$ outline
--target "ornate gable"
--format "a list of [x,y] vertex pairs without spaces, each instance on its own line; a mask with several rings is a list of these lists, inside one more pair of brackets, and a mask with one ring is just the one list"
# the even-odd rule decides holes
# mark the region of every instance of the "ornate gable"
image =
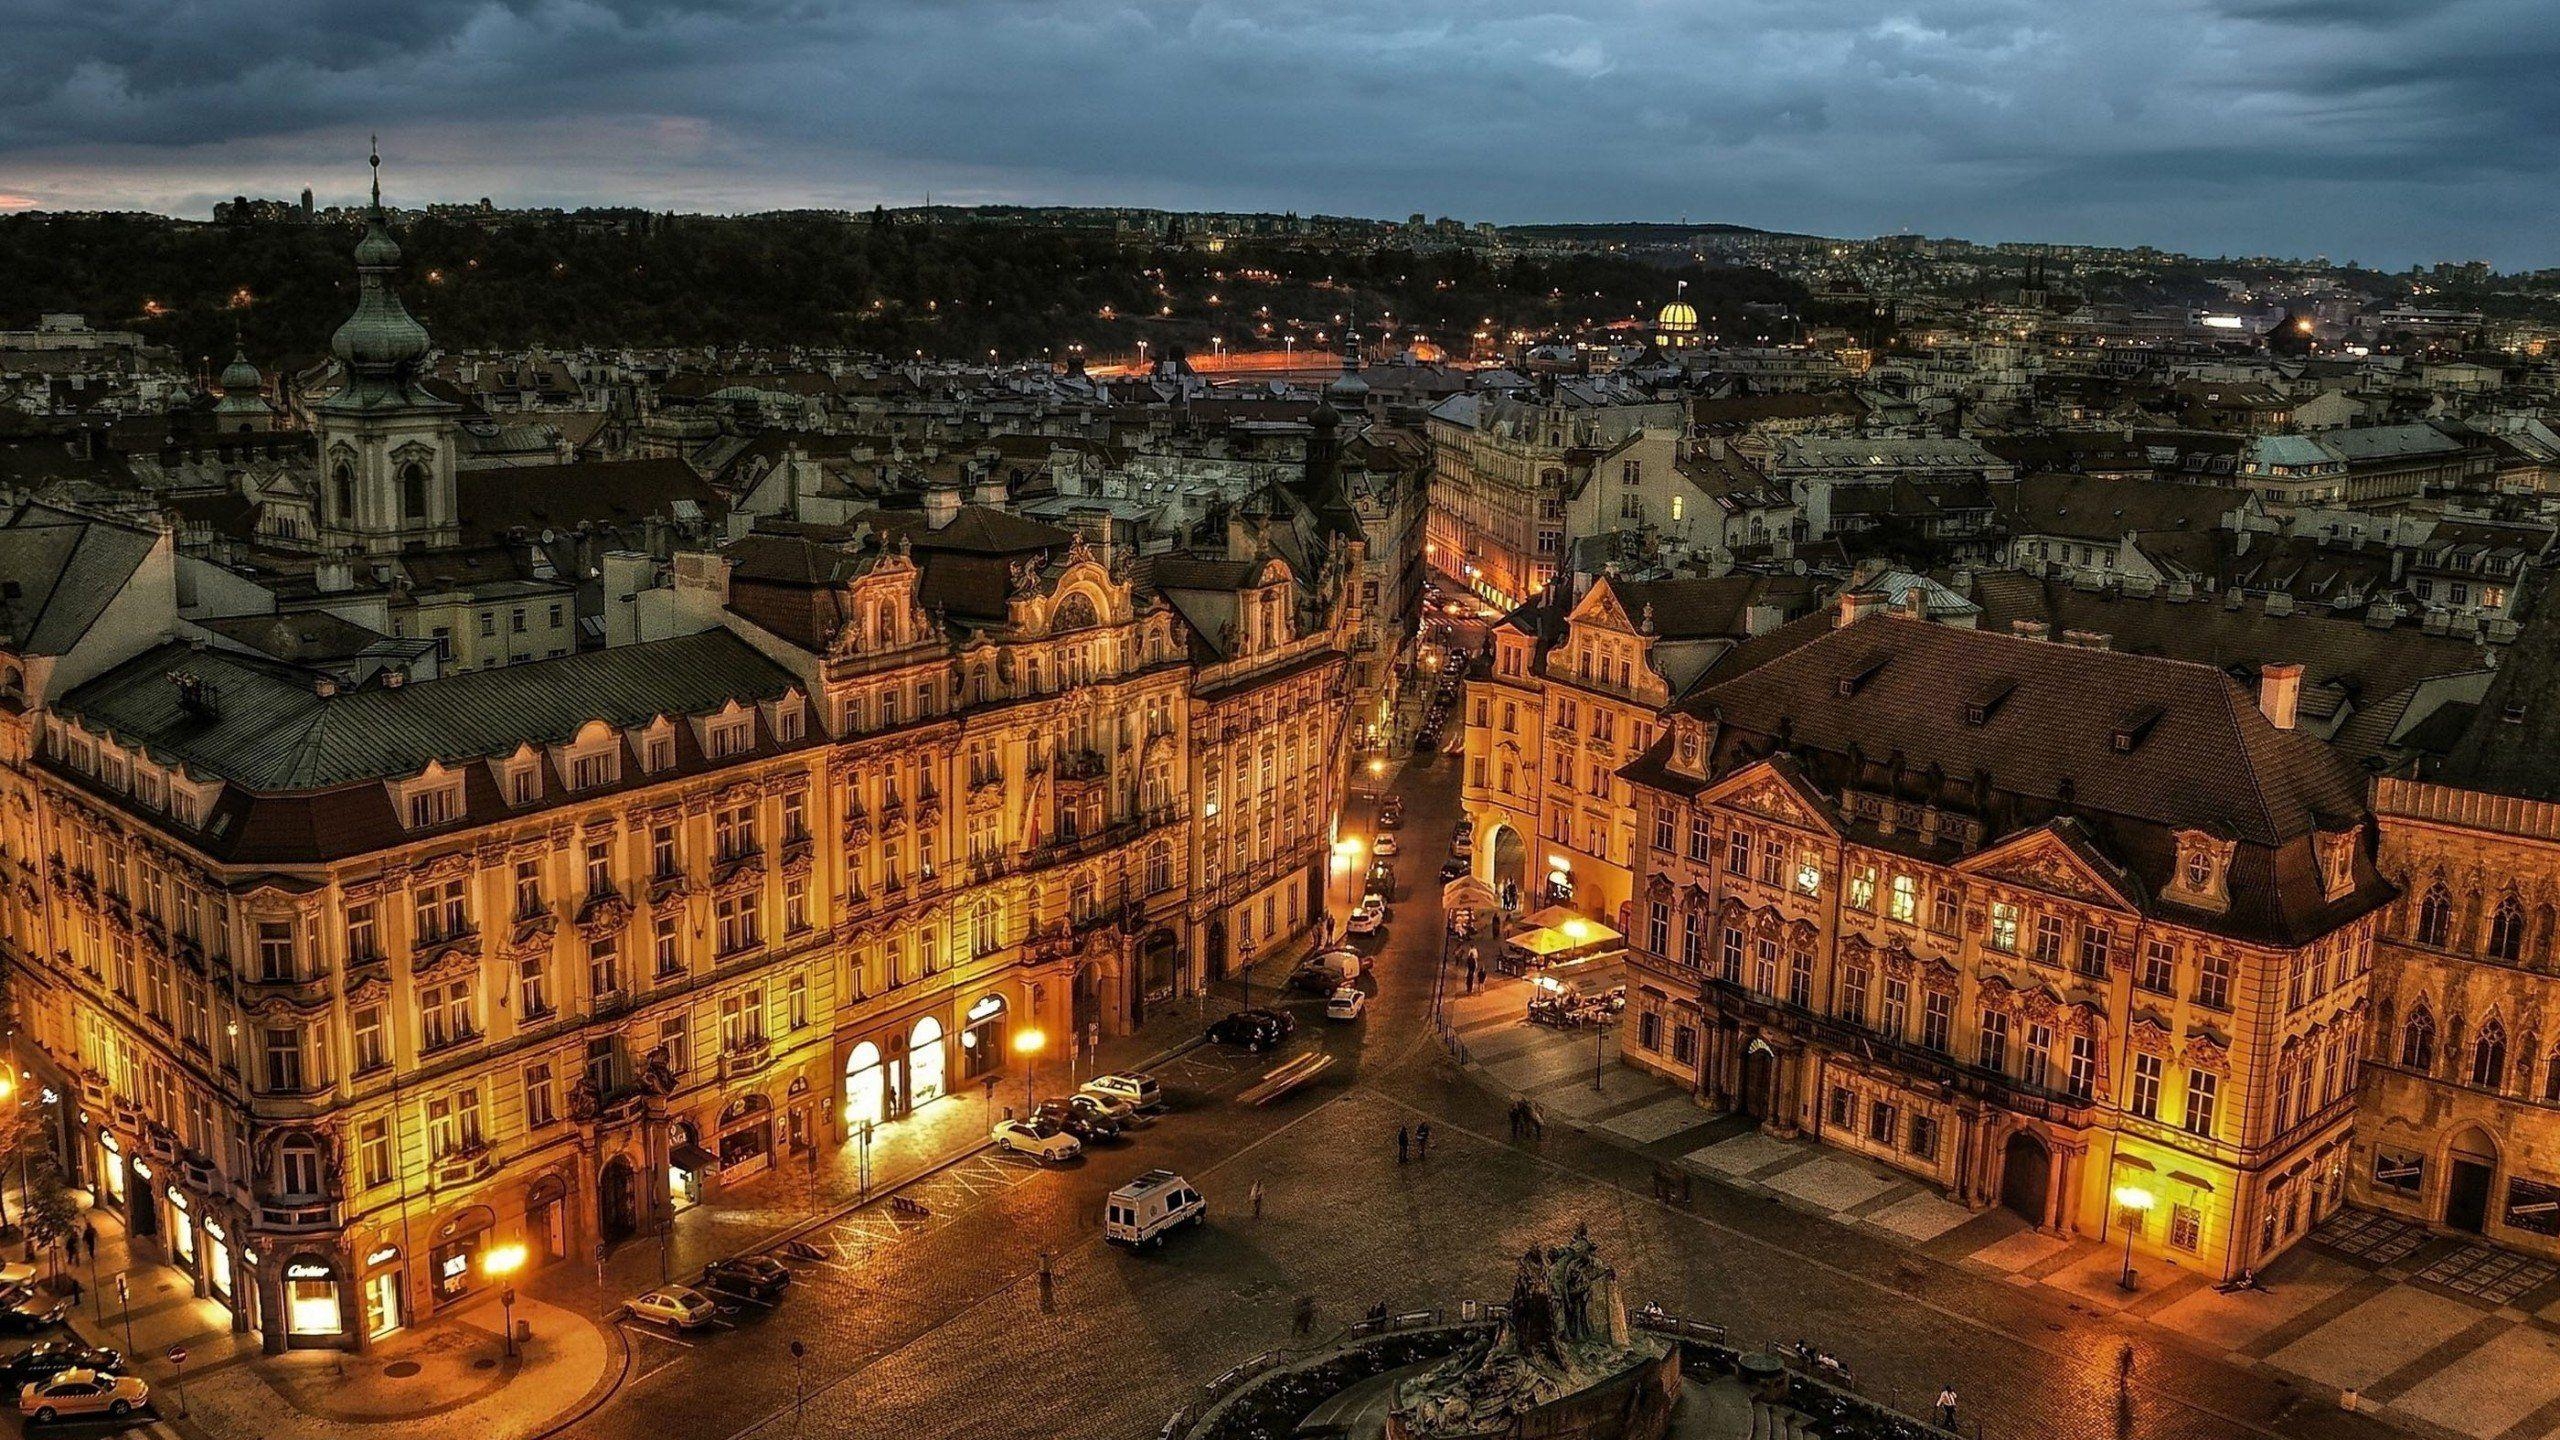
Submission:
[[1776,760],[1761,760],[1736,772],[1701,796],[1707,803],[1724,806],[1798,828],[1829,835],[1837,833],[1824,800],[1793,772],[1793,767]]
[[2051,825],[2020,835],[1959,862],[1956,868],[1962,872],[2079,902],[2129,912],[2139,912],[2139,903],[2128,891],[2125,878],[2093,850]]
[[1635,624],[1616,595],[1614,585],[1605,577],[1597,583],[1568,616],[1568,623],[1575,625],[1589,624],[1627,634],[1635,634]]

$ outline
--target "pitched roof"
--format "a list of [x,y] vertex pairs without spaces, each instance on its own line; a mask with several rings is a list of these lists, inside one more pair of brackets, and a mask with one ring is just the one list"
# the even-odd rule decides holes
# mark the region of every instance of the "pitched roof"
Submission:
[[17,507],[0,526],[0,645],[27,656],[67,654],[119,594],[152,549],[156,539],[151,533],[28,502]]

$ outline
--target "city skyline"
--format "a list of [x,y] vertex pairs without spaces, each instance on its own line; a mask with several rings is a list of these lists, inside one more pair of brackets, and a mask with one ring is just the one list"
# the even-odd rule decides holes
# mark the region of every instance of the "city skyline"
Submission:
[[2353,0],[2219,0],[2086,16],[2012,3],[1616,15],[1585,7],[1500,19],[1428,4],[1386,17],[1317,0],[1246,18],[1192,5],[1099,14],[1050,7],[864,6],[813,19],[773,6],[468,6],[420,17],[353,8],[175,16],[138,31],[109,8],[41,7],[0,102],[0,207],[146,209],[197,217],[233,194],[316,192],[323,205],[360,198],[365,135],[384,133],[396,199],[736,211],[919,203],[1119,204],[1177,209],[1452,215],[1501,223],[1686,219],[1853,238],[1906,231],[1981,239],[2154,246],[2194,254],[2323,255],[2382,266],[2483,257],[2509,271],[2560,261],[2531,198],[2549,178],[2547,148],[2516,142],[2548,125],[2536,72],[2547,48],[2517,5],[2488,0],[2415,14]]

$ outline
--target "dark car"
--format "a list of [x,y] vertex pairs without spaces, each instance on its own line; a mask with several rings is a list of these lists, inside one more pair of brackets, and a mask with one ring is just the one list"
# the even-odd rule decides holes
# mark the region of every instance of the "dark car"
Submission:
[[1117,1139],[1123,1130],[1118,1121],[1093,1109],[1076,1107],[1070,1100],[1052,1099],[1041,1103],[1033,1112],[1033,1122],[1054,1125],[1088,1144]]
[[700,1288],[747,1296],[769,1303],[776,1300],[791,1284],[792,1274],[787,1267],[766,1256],[744,1256],[715,1261],[705,1267],[699,1282]]
[[1412,746],[1415,753],[1429,753],[1436,749],[1438,741],[1438,734],[1427,731],[1416,736]]
[[107,1373],[121,1373],[124,1364],[122,1356],[115,1350],[94,1348],[68,1338],[44,1341],[21,1349],[0,1362],[0,1378],[4,1378],[11,1390],[71,1369],[81,1369]]
[[1211,1023],[1206,1031],[1207,1039],[1216,1043],[1239,1046],[1254,1051],[1265,1051],[1275,1047],[1290,1031],[1292,1024],[1287,1017],[1271,1010],[1253,1008],[1235,1011]]
[[0,1332],[33,1333],[62,1323],[70,1305],[66,1298],[28,1285],[18,1285],[0,1291]]
[[1453,857],[1444,862],[1439,872],[1441,880],[1452,880],[1469,874],[1471,869],[1470,860]]

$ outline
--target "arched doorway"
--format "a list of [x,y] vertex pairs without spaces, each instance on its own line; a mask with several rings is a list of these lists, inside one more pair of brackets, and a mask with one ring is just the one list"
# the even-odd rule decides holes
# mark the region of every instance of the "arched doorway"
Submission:
[[2442,1221],[2449,1228],[2476,1234],[2485,1229],[2498,1155],[2495,1140],[2477,1126],[2470,1126],[2454,1137],[2448,1150]]
[[600,1232],[605,1244],[610,1246],[630,1237],[638,1228],[639,1202],[637,1172],[627,1157],[617,1156],[605,1165],[599,1177]]
[[907,1085],[908,1105],[911,1110],[938,1098],[945,1093],[945,1059],[944,1030],[937,1017],[927,1016],[917,1021],[909,1037],[907,1060]]
[[1497,891],[1505,908],[1520,909],[1528,875],[1528,859],[1525,841],[1517,829],[1507,824],[1497,824],[1492,829],[1489,845],[1489,867],[1486,875]]
[[855,1047],[847,1059],[845,1087],[845,1116],[848,1133],[858,1131],[865,1123],[877,1125],[888,1119],[886,1074],[878,1046],[866,1040]]
[[1741,1065],[1741,1081],[1737,1102],[1741,1113],[1753,1120],[1767,1122],[1775,1112],[1774,1093],[1776,1070],[1776,1054],[1765,1038],[1755,1036],[1746,1043]]
[[1008,1047],[1009,1030],[1006,1001],[1001,995],[989,994],[978,999],[965,1013],[965,1026],[962,1033],[963,1079],[973,1081],[1003,1068]]
[[2011,1135],[2004,1146],[2001,1200],[2003,1206],[2040,1227],[2045,1223],[2050,1180],[2050,1154],[2042,1141],[2030,1132],[2018,1131]]

